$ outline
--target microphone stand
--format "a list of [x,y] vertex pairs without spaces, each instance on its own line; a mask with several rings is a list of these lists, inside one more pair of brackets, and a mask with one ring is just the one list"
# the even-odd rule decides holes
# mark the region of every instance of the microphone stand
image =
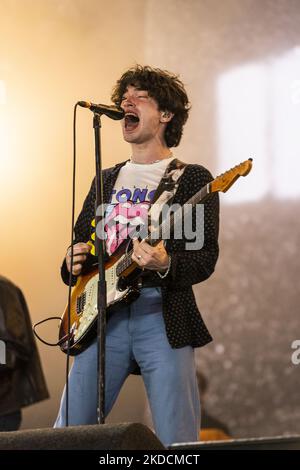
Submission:
[[105,245],[104,232],[101,238],[98,237],[97,232],[98,224],[104,216],[103,210],[101,210],[101,215],[99,215],[100,208],[103,209],[103,182],[102,173],[101,150],[101,139],[100,135],[101,123],[101,115],[94,111],[93,123],[95,142],[95,154],[96,176],[95,184],[96,188],[95,242],[96,255],[98,259],[98,267],[99,277],[97,289],[97,307],[98,311],[97,332],[97,382],[98,386],[97,391],[97,420],[98,424],[105,424],[105,348],[106,326],[107,292],[104,265]]

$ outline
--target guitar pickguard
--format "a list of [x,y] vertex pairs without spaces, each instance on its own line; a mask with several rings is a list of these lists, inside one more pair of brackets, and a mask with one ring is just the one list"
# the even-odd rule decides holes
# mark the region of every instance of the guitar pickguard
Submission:
[[[72,293],[71,306],[71,321],[70,344],[70,354],[73,355],[77,354],[86,348],[89,344],[91,339],[95,338],[98,312],[97,305],[97,290],[99,275],[95,270],[94,275],[89,275],[88,279],[84,283],[84,275],[80,278]],[[117,263],[115,263],[105,270],[105,276],[107,288],[107,311],[108,317],[112,314],[116,307],[120,308],[120,306],[132,303],[139,295],[139,289],[135,287],[129,286],[121,290],[118,287],[119,283],[119,279],[116,274],[116,267]],[[60,344],[61,349],[65,352],[67,351],[67,307],[63,316],[60,331],[60,338],[64,340]]]

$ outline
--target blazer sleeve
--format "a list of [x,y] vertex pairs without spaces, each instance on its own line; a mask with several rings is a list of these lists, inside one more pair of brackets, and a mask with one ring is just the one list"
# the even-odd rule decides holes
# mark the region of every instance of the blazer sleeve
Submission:
[[[85,200],[81,211],[77,219],[74,229],[74,237],[73,244],[81,242],[86,242],[90,239],[91,222],[94,217],[95,211],[95,178],[92,182],[89,192]],[[61,276],[64,283],[68,285],[69,281],[70,274],[67,268],[65,257],[61,267]],[[86,264],[91,264],[94,258],[92,255],[88,255],[86,262]],[[77,276],[72,275],[72,285],[76,285]]]
[[[218,238],[219,228],[219,198],[218,193],[213,193],[208,197],[204,203],[204,229],[204,239],[202,248],[198,249],[186,249],[187,245],[190,241],[186,239],[180,240],[171,240],[167,243],[166,248],[171,257],[171,262],[170,271],[166,279],[166,283],[172,288],[184,288],[201,282],[209,278],[214,271],[219,252]],[[181,184],[185,186],[182,192],[182,203],[187,202],[198,190],[214,179],[209,171],[200,165],[191,165],[190,168]],[[193,231],[196,231],[196,212],[193,208],[192,215],[192,223]]]

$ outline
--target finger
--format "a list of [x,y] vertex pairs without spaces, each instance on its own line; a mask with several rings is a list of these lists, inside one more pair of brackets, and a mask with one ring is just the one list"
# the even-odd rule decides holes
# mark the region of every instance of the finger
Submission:
[[[73,264],[74,266],[80,264],[82,265],[86,260],[86,256],[81,256],[80,259],[73,258]],[[68,260],[71,265],[71,258]]]
[[154,252],[155,248],[153,247],[143,240],[140,244],[139,247],[141,251],[141,254],[146,253],[150,255]]
[[79,242],[78,244],[77,242],[74,246],[74,248],[85,248],[89,250],[91,249],[91,245],[89,243]]
[[76,269],[80,266],[81,269],[86,259],[85,255],[83,258],[82,256],[80,260],[78,260],[75,258],[73,258],[73,263],[71,263],[71,258],[67,257],[66,259],[66,263],[68,271],[70,272],[71,270],[71,264],[72,266],[72,273],[74,268]]
[[82,264],[86,261],[87,256],[85,255],[80,254],[78,255],[73,255],[73,259],[72,260],[71,256],[67,255],[66,260],[67,263],[71,264],[72,261],[73,265]]
[[[72,269],[72,273],[75,274],[79,274],[77,273],[81,272],[83,264],[82,266],[81,262],[80,264],[79,264],[74,265],[73,263]],[[70,263],[67,263],[67,268],[69,272],[71,271],[71,267]]]
[[133,248],[134,257],[134,261],[138,263],[141,267],[143,267],[147,266],[149,262],[151,262],[153,252],[154,252],[152,247],[142,240],[140,243],[138,240],[133,239],[134,249]]
[[76,265],[78,266],[73,266],[72,273],[74,275],[79,275],[81,273],[82,269],[82,265]]
[[140,256],[141,254],[141,244],[135,237],[133,240],[133,252],[135,255]]
[[132,256],[132,260],[137,263],[140,267],[144,267],[143,266],[145,263],[143,258],[142,255],[138,254],[134,252],[133,252]]
[[[74,246],[73,252],[73,256],[77,256],[83,254],[85,255],[89,253],[90,250],[82,247],[80,248],[75,248]],[[70,248],[67,253],[69,257],[70,255],[71,257],[71,248]]]
[[135,249],[139,247],[140,243],[137,238],[133,238],[132,240],[133,246],[134,252],[135,250]]
[[73,252],[76,253],[88,253],[90,250],[90,246],[85,246],[87,247],[74,247]]
[[[87,254],[83,253],[73,253],[73,260],[77,262],[80,261],[85,261],[87,257]],[[67,256],[70,260],[71,258],[71,254],[68,254]]]
[[153,247],[146,242],[139,244],[139,250],[138,248],[137,254],[141,255],[144,259],[147,265],[147,263],[149,263],[153,262],[162,256],[167,254],[167,253],[164,247],[163,242],[159,242],[155,247]]
[[[86,255],[84,255],[80,253],[77,253],[79,254],[73,256],[73,263],[76,264],[80,263],[84,263],[86,259]],[[68,259],[71,263],[71,256],[68,256]]]
[[[81,272],[82,268],[82,263],[76,263],[78,264],[73,264],[72,269],[72,274],[77,275]],[[71,270],[71,263],[69,262],[67,262],[67,268],[70,273]]]

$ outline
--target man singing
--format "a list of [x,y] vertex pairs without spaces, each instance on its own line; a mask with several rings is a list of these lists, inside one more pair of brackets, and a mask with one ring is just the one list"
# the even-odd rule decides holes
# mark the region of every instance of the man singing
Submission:
[[[105,402],[107,415],[113,406],[125,380],[138,366],[146,388],[156,433],[165,446],[177,442],[198,441],[200,407],[194,360],[194,348],[203,346],[212,340],[195,303],[192,285],[204,281],[213,273],[218,256],[219,197],[215,193],[204,203],[204,242],[201,246],[191,249],[184,235],[180,238],[172,236],[154,246],[140,239],[133,240],[132,260],[143,269],[140,297],[129,305],[119,307],[108,320],[106,335]],[[147,218],[148,209],[158,196],[165,176],[181,165],[169,149],[179,145],[189,110],[188,98],[182,82],[173,73],[139,65],[125,72],[117,82],[112,94],[112,101],[124,110],[125,116],[122,120],[123,137],[131,146],[130,159],[103,171],[104,201],[106,205],[106,248],[109,255],[115,251],[124,238],[128,237],[141,221]],[[97,424],[97,340],[75,358],[69,380],[70,393],[69,412],[69,425]],[[73,280],[95,260],[94,242],[95,180],[93,182],[75,226]],[[183,206],[189,199],[212,179],[210,172],[201,165],[192,164],[182,165],[183,169],[172,203]],[[69,248],[62,266],[62,279],[68,284],[71,261]],[[64,392],[56,423],[56,427],[65,426],[65,396]],[[193,227],[197,225],[193,215]]]

